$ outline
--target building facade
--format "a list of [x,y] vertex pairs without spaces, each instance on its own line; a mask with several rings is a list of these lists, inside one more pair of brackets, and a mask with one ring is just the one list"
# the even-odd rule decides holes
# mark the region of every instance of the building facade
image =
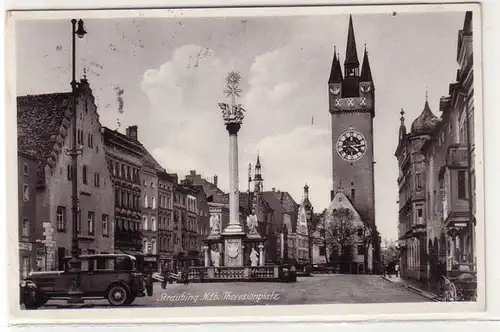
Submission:
[[141,224],[142,220],[141,207],[142,191],[140,175],[142,166],[143,149],[137,139],[137,126],[130,126],[127,130],[125,135],[117,131],[104,127],[103,132],[107,163],[113,184],[114,192],[115,230],[114,228],[115,242],[115,248],[117,252],[123,251],[131,253],[140,252],[142,248]]
[[142,250],[145,255],[145,260],[153,270],[159,270],[158,262],[159,226],[159,184],[158,173],[163,172],[163,170],[149,153],[144,148],[144,156],[142,159],[142,166],[140,175],[142,188]]
[[[36,207],[36,177],[37,161],[35,157],[28,152],[18,151],[18,216],[19,220],[18,229],[20,277],[27,277],[30,271],[43,267],[45,264],[44,250],[41,227],[37,222]],[[41,255],[37,255],[40,247],[42,250]],[[41,261],[36,261],[39,256]]]
[[[349,20],[346,51],[343,72],[336,51],[334,53],[330,76],[328,81],[329,91],[329,110],[331,114],[332,126],[332,173],[333,187],[330,195],[331,205],[335,205],[338,200],[337,194],[341,193],[360,217],[364,226],[373,237],[370,242],[370,246],[377,243],[378,239],[375,222],[374,160],[373,137],[373,119],[375,115],[375,87],[372,77],[368,54],[365,48],[361,70],[358,58],[352,16]],[[366,273],[370,267],[373,267],[373,262],[365,257],[365,263],[361,271],[356,253],[350,265],[356,266],[355,271],[359,273]],[[364,255],[373,256],[373,252]]]
[[174,218],[173,215],[173,197],[174,179],[166,172],[160,172],[158,175],[158,193],[159,197],[158,216],[159,220],[158,231],[158,250],[159,266],[160,272],[166,265],[172,270],[174,248],[173,223]]
[[472,13],[467,11],[463,28],[458,35],[457,60],[461,68],[457,72],[457,82],[450,84],[449,95],[440,99],[441,118],[437,118],[430,110],[427,101],[421,115],[413,122],[411,132],[407,134],[403,116],[400,124],[399,144],[396,153],[400,167],[400,176],[398,180],[400,191],[400,217],[399,232],[401,252],[401,268],[403,276],[429,282],[436,287],[441,277],[466,266],[471,271],[475,269],[475,252],[474,248],[475,230],[475,186],[474,173],[473,108],[472,33]]
[[[37,160],[36,176],[37,180],[36,208],[37,222],[53,232],[45,254],[47,269],[63,269],[62,259],[70,254],[73,227],[72,216],[72,192],[73,170],[71,166],[71,157],[63,152],[72,148],[70,131],[72,120],[72,111],[73,95],[69,93],[57,93],[53,94],[17,97],[19,149],[26,151],[32,151]],[[86,80],[81,80],[78,85],[77,112],[77,145],[81,148],[82,154],[78,156],[78,167],[77,172],[79,207],[77,222],[79,246],[81,253],[114,252],[113,222],[114,218],[114,197],[113,186],[107,165],[101,128],[92,92]]]
[[313,211],[312,205],[309,200],[309,188],[307,184],[304,187],[304,195],[301,203],[298,210],[297,216],[296,237],[297,263],[300,265],[306,265],[312,263],[312,246],[310,246],[310,239],[309,232],[311,228]]
[[440,121],[431,111],[427,99],[423,110],[418,118],[411,124],[411,132],[407,134],[404,122],[404,111],[401,111],[401,122],[399,132],[399,140],[395,155],[398,160],[399,170],[398,184],[399,188],[399,241],[402,252],[400,268],[402,276],[422,281],[427,278],[427,238],[426,215],[427,200],[431,195],[426,195],[432,187],[428,185],[427,177],[432,176],[427,168],[425,152],[421,149],[431,137],[433,130]]

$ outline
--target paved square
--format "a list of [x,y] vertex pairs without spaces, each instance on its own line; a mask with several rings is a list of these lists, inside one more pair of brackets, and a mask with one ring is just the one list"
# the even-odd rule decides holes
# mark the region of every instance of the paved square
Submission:
[[[196,283],[187,285],[177,284],[168,284],[166,290],[161,289],[160,283],[155,283],[153,296],[136,299],[132,307],[174,307],[197,306],[262,305],[313,304],[354,303],[387,303],[420,302],[428,301],[427,299],[406,289],[405,287],[393,284],[376,275],[331,275],[315,275],[311,277],[302,277],[295,283]],[[86,304],[101,308],[109,306],[107,300],[86,301]],[[59,307],[66,307],[65,301],[49,301],[44,308],[51,309],[55,304]]]

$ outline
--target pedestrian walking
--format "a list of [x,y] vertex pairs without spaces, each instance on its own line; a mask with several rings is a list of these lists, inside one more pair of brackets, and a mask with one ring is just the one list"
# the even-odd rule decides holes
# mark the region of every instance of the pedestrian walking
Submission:
[[162,270],[162,275],[163,279],[161,283],[161,287],[162,289],[166,289],[166,286],[170,278],[170,269],[168,263],[165,263],[165,264]]
[[189,267],[188,262],[185,262],[183,267],[181,271],[181,275],[183,282],[183,283],[186,287],[189,283],[189,272],[190,268]]

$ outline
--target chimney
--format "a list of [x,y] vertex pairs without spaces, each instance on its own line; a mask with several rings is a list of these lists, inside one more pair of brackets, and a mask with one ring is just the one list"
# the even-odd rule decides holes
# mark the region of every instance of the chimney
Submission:
[[213,179],[213,183],[216,188],[218,184],[218,176],[216,175],[214,175]]
[[134,126],[129,126],[126,131],[126,135],[130,138],[136,140],[138,140],[138,126],[136,125],[132,125]]

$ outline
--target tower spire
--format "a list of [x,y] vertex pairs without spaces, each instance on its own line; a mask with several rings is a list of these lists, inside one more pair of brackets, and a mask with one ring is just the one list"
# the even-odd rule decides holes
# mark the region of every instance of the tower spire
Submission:
[[372,81],[372,77],[371,70],[368,58],[368,52],[365,43],[365,48],[362,66],[361,72],[360,81],[367,82]]
[[336,51],[336,47],[334,45],[334,54],[332,62],[331,72],[330,77],[328,83],[337,83],[342,81],[343,77],[339,59]]
[[357,76],[357,70],[355,70],[359,68],[359,62],[357,54],[356,44],[352,19],[352,15],[350,15],[347,42],[345,59],[344,64],[346,76]]
[[406,127],[404,122],[405,120],[404,116],[405,112],[404,112],[403,108],[401,108],[400,115],[401,115],[400,120],[399,137],[399,139],[400,143],[405,138],[406,134]]

